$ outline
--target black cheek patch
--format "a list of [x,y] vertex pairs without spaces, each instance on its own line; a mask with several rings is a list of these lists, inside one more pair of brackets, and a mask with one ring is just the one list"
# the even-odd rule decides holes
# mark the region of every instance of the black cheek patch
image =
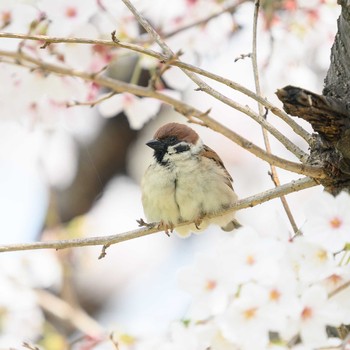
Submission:
[[182,144],[179,145],[175,147],[174,146],[174,150],[177,152],[175,153],[179,153],[184,152],[189,150],[191,148],[187,145],[180,145]]

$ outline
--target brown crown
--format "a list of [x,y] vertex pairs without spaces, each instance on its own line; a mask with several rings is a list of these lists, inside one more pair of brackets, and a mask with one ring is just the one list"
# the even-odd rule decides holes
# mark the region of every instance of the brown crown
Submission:
[[160,140],[169,137],[173,136],[177,137],[179,141],[185,141],[189,143],[196,144],[199,138],[199,136],[194,130],[187,126],[183,124],[175,123],[168,123],[158,129],[154,136],[154,139],[158,139]]

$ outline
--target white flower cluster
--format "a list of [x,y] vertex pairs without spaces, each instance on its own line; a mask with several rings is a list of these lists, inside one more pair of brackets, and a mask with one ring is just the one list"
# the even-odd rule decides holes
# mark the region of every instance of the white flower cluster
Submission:
[[[226,76],[231,74],[233,55],[238,53],[230,49],[239,47],[240,52],[251,49],[245,46],[251,41],[249,28],[251,27],[254,7],[252,3],[243,4],[232,14],[221,10],[235,3],[231,1],[203,0],[179,0],[170,2],[162,0],[138,0],[133,2],[135,6],[154,26],[165,39],[174,52],[183,51],[182,59],[189,63],[202,66],[215,58],[214,69],[223,68]],[[139,41],[150,40],[142,32],[138,23],[122,1],[112,0],[57,0],[1,0],[0,5],[0,28],[5,32],[24,34],[91,39],[110,39],[112,31],[120,41]],[[72,106],[77,102],[94,104],[101,92],[100,85],[66,76],[58,76],[39,69],[31,70],[32,65],[15,59],[13,64],[8,64],[7,58],[0,63],[0,79],[7,88],[0,91],[0,100],[2,104],[2,118],[23,119],[32,123],[40,121],[48,124],[57,123],[58,118],[71,120],[79,120],[79,115],[86,115],[86,108],[67,108],[67,104]],[[2,39],[0,43],[0,49],[6,53],[5,57],[11,57],[19,51],[36,59],[62,67],[92,73],[97,73],[124,57],[131,67],[135,56],[133,52],[120,50],[110,46],[63,43],[44,45],[41,41]],[[115,115],[124,109],[132,128],[139,129],[160,110],[161,103],[153,99],[142,99],[125,94],[102,101],[100,113],[107,117]],[[315,25],[309,19],[311,6],[313,15],[320,23],[315,30],[319,36],[319,28],[324,28],[324,38],[328,35],[328,25],[321,25],[326,19],[335,23],[334,15],[330,16],[331,6],[320,0],[316,0],[310,5],[301,4],[300,11],[294,11],[298,6],[296,1],[287,2],[280,9],[286,16],[291,15],[294,21],[304,23],[300,31],[304,33]],[[290,35],[282,40],[283,52],[287,39],[289,47],[293,43],[298,46],[296,50],[291,50],[283,61],[279,57],[273,65],[279,66],[279,62],[283,62],[282,68],[289,64],[285,61],[294,62],[305,50],[301,48],[302,43],[294,38],[296,30],[291,24],[288,28],[282,26],[277,31],[278,36],[282,33]],[[189,87],[189,80],[177,70],[173,68],[164,73],[162,77],[167,86],[181,92]],[[143,55],[137,60],[134,79],[142,68],[154,70],[159,63],[154,59]],[[269,81],[277,82],[282,73],[276,69],[268,72]],[[117,65],[118,74],[122,75],[125,68],[123,64]],[[222,57],[229,57],[227,67],[222,67]],[[285,22],[285,17],[281,22],[276,11],[273,23]],[[21,96],[13,104],[13,96]],[[201,25],[193,26],[193,23],[204,21]],[[158,90],[163,90],[163,84],[159,84]],[[305,41],[305,46],[309,49],[310,43]],[[212,15],[211,21],[204,20]],[[319,53],[317,57],[327,56]],[[245,81],[247,75],[242,73]]]
[[[182,288],[192,295],[193,299],[185,321],[174,323],[170,331],[170,338],[150,346],[154,349],[173,350],[229,350],[240,349],[244,350],[271,349],[313,349],[340,344],[341,340],[335,336],[330,337],[326,327],[336,327],[350,323],[350,288],[346,288],[350,282],[350,269],[344,260],[347,255],[344,245],[350,241],[350,196],[343,192],[335,198],[323,192],[317,200],[317,206],[313,200],[308,211],[308,217],[301,234],[290,240],[281,240],[274,236],[263,236],[249,228],[242,228],[228,236],[211,249],[210,253],[198,256],[194,265],[179,271],[178,280]],[[140,349],[146,349],[145,344],[140,344]],[[335,248],[339,249],[335,255]]]
[[[118,39],[123,41],[134,40],[140,36],[140,26],[122,1],[110,0],[61,0],[57,1],[47,0],[2,0],[0,4],[0,26],[3,31],[12,33],[94,39],[110,39],[113,31]],[[49,124],[56,124],[59,117],[63,119],[78,119],[76,115],[87,113],[81,108],[73,108],[67,109],[67,105],[73,105],[77,102],[94,104],[101,92],[100,86],[65,76],[55,76],[37,69],[33,71],[20,65],[18,66],[0,62],[0,79],[7,88],[0,91],[0,100],[2,104],[2,118],[16,118]],[[129,63],[134,59],[133,51],[121,52],[110,46],[60,43],[47,45],[43,49],[43,42],[38,41],[5,39],[0,42],[0,49],[12,54],[18,50],[36,59],[63,67],[93,73],[99,72],[123,56]],[[161,32],[171,32],[221,10],[223,5],[213,0],[190,1],[178,0],[172,3],[150,0],[144,0],[134,3],[157,28]],[[124,110],[132,128],[139,129],[160,110],[161,103],[154,99],[143,99],[123,93],[101,103],[101,115],[108,117],[113,116]],[[173,48],[178,45],[190,55],[199,50],[204,56],[203,45],[196,45],[198,34],[207,46],[218,45],[218,37],[223,44],[228,39],[233,25],[230,14],[222,14],[219,18],[206,27],[194,28],[175,40]],[[135,70],[143,68],[154,69],[158,64],[157,60],[141,57]],[[13,96],[21,96],[17,103],[13,104]],[[118,70],[122,71],[126,68],[118,65]],[[165,89],[164,93],[170,93]]]
[[0,349],[20,348],[24,341],[34,341],[42,336],[45,324],[45,318],[41,308],[38,295],[35,289],[40,289],[51,288],[56,289],[59,287],[61,278],[61,268],[55,256],[50,252],[27,252],[23,253],[8,255],[2,255],[0,258],[0,283],[1,287],[0,298]]

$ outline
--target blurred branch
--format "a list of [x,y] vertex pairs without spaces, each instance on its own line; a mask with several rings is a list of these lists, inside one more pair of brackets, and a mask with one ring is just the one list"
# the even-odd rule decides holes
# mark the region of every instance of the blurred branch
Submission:
[[344,290],[350,287],[350,281],[348,281],[343,284],[339,286],[331,292],[329,293],[328,297],[331,298],[333,297]]
[[[258,66],[257,59],[257,32],[258,20],[260,4],[260,0],[255,0],[255,6],[253,24],[253,31],[252,50],[251,59],[252,63],[255,86],[256,92],[258,96],[262,96],[261,91]],[[295,234],[299,231],[285,196],[281,196],[280,198],[283,207],[286,213]],[[269,138],[266,127],[261,123],[264,142],[267,153],[272,154]],[[275,186],[280,186],[280,181],[277,172],[276,167],[270,164],[271,178]],[[265,115],[262,104],[258,102],[259,117],[265,120],[267,117],[267,112]]]
[[119,48],[123,48],[158,59],[160,61],[166,61],[168,65],[178,67],[187,71],[193,72],[228,86],[233,89],[242,93],[262,104],[274,114],[280,118],[291,127],[294,132],[310,144],[313,141],[311,135],[292,119],[289,115],[267,100],[259,96],[252,91],[241,85],[231,80],[212,73],[200,68],[176,59],[171,59],[166,55],[150,49],[147,49],[141,46],[130,43],[122,42],[115,38],[115,33],[112,33],[113,40],[110,40],[78,38],[53,37],[42,35],[34,35],[14,33],[0,33],[0,38],[7,38],[40,41],[44,43],[43,48],[52,43],[70,43],[79,44],[102,45]]
[[169,32],[162,34],[162,37],[167,39],[182,32],[192,28],[195,27],[205,25],[213,19],[214,19],[220,16],[224,13],[228,12],[229,13],[233,13],[237,8],[237,7],[246,2],[250,1],[252,0],[238,0],[240,1],[235,1],[235,3],[226,5],[223,9],[206,17],[202,19],[200,19],[191,23]]
[[103,334],[105,331],[101,325],[99,324],[85,312],[81,309],[75,308],[70,305],[65,301],[61,299],[53,294],[47,291],[43,290],[36,290],[38,304],[42,307],[43,310],[51,314],[61,320],[65,323],[69,323],[77,330],[85,334],[95,336]]
[[[94,237],[80,239],[58,240],[43,242],[39,242],[5,245],[0,246],[0,252],[18,251],[40,249],[61,249],[75,247],[102,245],[103,249],[102,253],[105,253],[106,248],[114,244],[162,231],[159,227],[159,223],[152,223],[148,227],[108,236]],[[287,184],[280,186],[274,188],[238,201],[230,208],[220,213],[208,217],[218,217],[230,212],[252,207],[278,197],[318,185],[318,183],[313,179],[306,177],[291,182]],[[175,226],[178,227],[186,225],[194,222],[185,222]]]
[[[87,81],[92,81],[102,86],[119,93],[128,92],[132,94],[144,97],[152,97],[172,106],[180,113],[190,120],[194,117],[204,122],[205,125],[213,130],[218,132],[225,136],[243,148],[260,158],[269,163],[277,166],[289,171],[315,178],[326,178],[323,168],[309,165],[292,162],[268,153],[243,137],[218,122],[212,118],[205,111],[204,113],[193,107],[183,102],[154,90],[136,85],[123,82],[118,80],[92,73],[64,67],[46,62],[28,55],[22,52],[13,52],[0,50],[0,56],[10,57],[20,66],[24,60],[26,68],[39,69],[56,74],[77,77]],[[27,66],[30,62],[31,66]]]

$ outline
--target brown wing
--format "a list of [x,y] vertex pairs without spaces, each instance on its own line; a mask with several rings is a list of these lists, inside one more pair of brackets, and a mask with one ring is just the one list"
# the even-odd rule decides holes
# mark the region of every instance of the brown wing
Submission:
[[227,176],[228,181],[226,182],[229,187],[233,190],[233,188],[232,184],[233,180],[231,176],[225,167],[222,160],[221,159],[216,152],[209,147],[205,145],[204,146],[203,150],[201,154],[205,157],[210,159],[216,162],[224,171]]

